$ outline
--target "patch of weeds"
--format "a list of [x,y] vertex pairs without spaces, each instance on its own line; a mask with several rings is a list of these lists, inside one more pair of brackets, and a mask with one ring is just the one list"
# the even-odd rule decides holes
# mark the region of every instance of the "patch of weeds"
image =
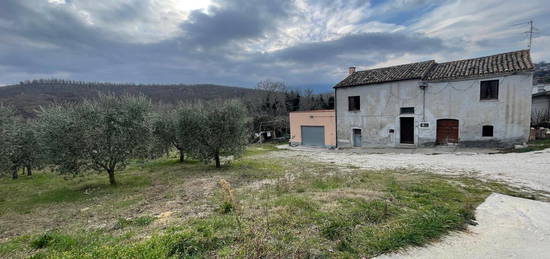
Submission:
[[315,201],[308,197],[291,194],[285,195],[276,199],[273,203],[273,205],[286,207],[289,210],[296,212],[301,211],[305,213],[314,212],[320,208],[319,204]]
[[245,158],[247,156],[252,156],[259,155],[275,151],[279,151],[278,147],[276,146],[281,144],[279,143],[264,143],[260,144],[253,144],[248,146],[244,154]]
[[120,218],[119,218],[115,224],[113,228],[116,229],[121,229],[132,226],[141,227],[143,227],[151,224],[156,218],[151,216],[143,216],[132,219]]
[[343,187],[346,181],[344,177],[338,176],[332,176],[330,177],[325,177],[323,178],[317,177],[311,180],[311,184],[310,184],[312,188],[317,190],[326,191],[335,189]]
[[221,247],[224,243],[222,239],[214,235],[213,229],[209,228],[200,228],[196,230],[191,230],[182,232],[175,235],[175,242],[172,244],[168,253],[168,256],[176,256],[180,258],[197,257],[202,256],[206,256],[208,252],[216,249]]
[[47,247],[48,245],[53,239],[54,238],[52,233],[47,232],[39,236],[32,240],[30,246],[35,249],[41,249]]
[[233,203],[227,202],[228,201],[223,201],[220,205],[218,209],[219,212],[223,214],[227,214],[235,210]]
[[341,238],[342,236],[351,232],[358,226],[370,224],[378,224],[386,220],[391,216],[396,214],[397,209],[387,202],[382,200],[367,201],[362,199],[343,199],[339,201],[342,204],[334,210],[328,213],[326,213],[319,219],[321,223],[321,232],[327,239],[334,240]]
[[28,250],[27,245],[32,238],[30,237],[32,236],[24,235],[17,237],[13,238],[8,241],[4,242],[0,242],[0,258],[11,258],[18,257],[17,254],[22,252]]

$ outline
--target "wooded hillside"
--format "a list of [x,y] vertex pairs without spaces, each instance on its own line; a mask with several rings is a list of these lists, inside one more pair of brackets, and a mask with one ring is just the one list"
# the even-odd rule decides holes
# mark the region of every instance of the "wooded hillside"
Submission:
[[127,93],[133,95],[142,94],[150,98],[155,102],[159,102],[173,104],[180,101],[209,100],[220,98],[236,98],[250,96],[258,91],[254,89],[208,84],[200,84],[190,85],[178,84],[168,85],[152,84],[148,85],[142,84],[122,84],[89,82],[73,81],[52,79],[50,80],[37,80],[21,82],[20,84],[0,87],[0,103],[7,105],[13,105],[21,115],[32,118],[37,108],[56,102],[77,102],[83,99],[92,99],[97,97],[99,93],[112,93],[116,95],[121,95]]

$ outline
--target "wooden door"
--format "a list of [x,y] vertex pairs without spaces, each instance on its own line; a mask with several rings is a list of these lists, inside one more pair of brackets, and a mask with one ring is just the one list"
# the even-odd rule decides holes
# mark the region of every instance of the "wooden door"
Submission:
[[439,119],[441,120],[437,120],[436,143],[439,144],[458,143],[459,135],[459,122],[458,120],[450,119]]

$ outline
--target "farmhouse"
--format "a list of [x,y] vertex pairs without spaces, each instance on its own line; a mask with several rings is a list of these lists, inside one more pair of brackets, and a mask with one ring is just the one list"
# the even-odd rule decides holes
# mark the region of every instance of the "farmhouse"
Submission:
[[336,103],[336,138],[338,147],[413,147],[438,145],[485,146],[510,146],[528,141],[530,125],[532,80],[534,67],[528,50],[512,52],[477,58],[440,63],[433,60],[356,72],[354,67],[349,68],[349,76],[334,86]]

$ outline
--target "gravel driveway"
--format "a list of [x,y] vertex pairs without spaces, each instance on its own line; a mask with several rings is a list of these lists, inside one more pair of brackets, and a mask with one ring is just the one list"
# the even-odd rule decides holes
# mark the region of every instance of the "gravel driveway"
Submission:
[[287,146],[280,146],[286,150],[272,153],[278,157],[293,157],[305,159],[309,161],[322,162],[346,166],[353,166],[366,169],[387,169],[408,168],[424,170],[435,173],[446,174],[461,174],[493,180],[502,181],[517,187],[525,187],[550,193],[550,149],[540,151],[520,153],[483,154],[472,152],[461,152],[437,154],[427,154],[415,153],[411,154],[395,153],[371,154],[352,149],[344,150],[331,150],[299,147],[294,149]]

